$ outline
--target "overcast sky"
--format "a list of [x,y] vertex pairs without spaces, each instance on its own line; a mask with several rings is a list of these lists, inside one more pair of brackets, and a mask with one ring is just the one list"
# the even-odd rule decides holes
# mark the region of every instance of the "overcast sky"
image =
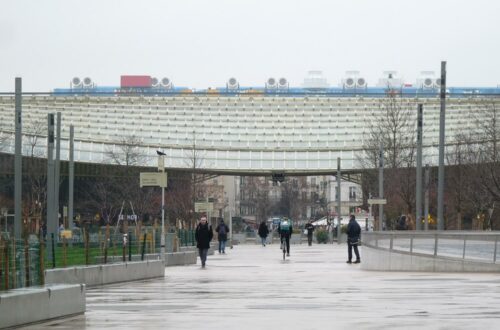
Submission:
[[122,74],[147,75],[170,78],[176,86],[200,88],[224,86],[228,78],[235,76],[242,86],[262,86],[268,77],[286,77],[292,86],[300,86],[308,70],[322,70],[331,85],[338,85],[346,70],[359,70],[373,87],[384,70],[397,70],[406,82],[414,83],[421,70],[432,70],[439,74],[441,60],[447,61],[448,86],[496,86],[500,84],[500,0],[302,0],[83,0],[0,0],[0,92],[13,92],[15,76],[23,77],[23,91],[48,91],[58,87],[68,87],[72,77],[91,77],[99,86],[118,86]]

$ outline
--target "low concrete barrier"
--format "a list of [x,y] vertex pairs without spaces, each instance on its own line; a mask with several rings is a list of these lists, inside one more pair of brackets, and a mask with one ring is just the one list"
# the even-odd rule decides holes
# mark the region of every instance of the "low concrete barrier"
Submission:
[[4,328],[24,325],[36,322],[85,313],[85,296],[86,294],[85,285],[81,284],[75,285],[59,284],[57,285],[49,285],[42,287],[33,287],[10,290],[0,294],[0,328]]
[[439,258],[428,256],[412,254],[406,252],[388,251],[380,249],[376,249],[364,246],[362,248],[362,258],[361,269],[366,270],[389,271],[442,272],[500,272],[500,264],[475,262],[468,260],[459,260],[442,257]]
[[442,231],[422,232],[406,231],[398,232],[367,232],[362,234],[362,257],[361,269],[368,270],[393,271],[455,272],[500,272],[500,264],[497,260],[498,241],[500,240],[500,234],[492,232]]
[[66,268],[45,270],[45,284],[51,284],[59,283],[74,284],[83,283],[90,287],[93,286],[153,278],[159,277],[163,277],[165,273],[165,268],[162,260],[156,260],[152,261],[130,262],[115,264],[109,264],[89,266],[82,266]]
[[165,253],[165,266],[169,267],[170,266],[187,265],[192,264],[196,264],[197,256],[197,252],[195,251],[187,251],[183,252]]

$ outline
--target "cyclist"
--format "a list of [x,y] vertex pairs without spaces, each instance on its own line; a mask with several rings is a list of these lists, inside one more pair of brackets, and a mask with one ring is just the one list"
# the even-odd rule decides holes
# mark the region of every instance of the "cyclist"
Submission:
[[282,250],[286,248],[287,256],[290,256],[290,240],[292,233],[293,230],[292,225],[290,220],[286,218],[283,218],[280,222],[278,226],[278,234],[279,232],[282,248]]

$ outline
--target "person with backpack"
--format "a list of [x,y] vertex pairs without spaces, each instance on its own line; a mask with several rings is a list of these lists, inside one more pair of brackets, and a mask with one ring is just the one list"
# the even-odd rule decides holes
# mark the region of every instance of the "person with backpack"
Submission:
[[206,216],[202,216],[196,228],[195,233],[195,239],[197,243],[197,247],[199,251],[199,255],[202,263],[202,268],[206,268],[205,267],[208,251],[210,247],[210,241],[212,240],[213,234],[212,227],[208,224]]
[[278,226],[278,232],[280,236],[282,249],[286,248],[287,256],[290,256],[290,239],[292,235],[293,228],[290,220],[286,218],[283,218],[280,222]]
[[267,226],[265,221],[262,221],[260,225],[258,230],[258,234],[261,239],[262,244],[265,248],[266,244],[266,240],[269,233],[269,230]]
[[216,231],[218,235],[219,247],[219,254],[221,253],[225,254],[225,247],[229,230],[229,229],[222,219],[221,218],[220,224],[216,227]]
[[361,233],[361,228],[355,219],[355,215],[351,215],[350,220],[347,227],[347,233],[348,239],[347,237],[348,249],[348,258],[347,263],[350,264],[352,263],[352,250],[353,248],[356,256],[354,263],[360,263],[360,257],[358,249],[358,244],[360,243]]

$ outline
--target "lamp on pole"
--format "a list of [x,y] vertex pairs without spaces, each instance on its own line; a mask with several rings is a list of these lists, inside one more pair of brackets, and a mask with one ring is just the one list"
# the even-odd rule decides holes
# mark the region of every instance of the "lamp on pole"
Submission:
[[[165,187],[163,186],[160,188],[162,189],[161,206],[162,223],[161,234],[161,246],[160,253],[161,259],[164,263],[165,261],[165,229],[164,220],[165,210],[164,201]],[[164,161],[165,153],[164,153],[160,151],[156,151],[159,157],[158,158],[158,171],[164,173],[165,168],[164,167]]]

